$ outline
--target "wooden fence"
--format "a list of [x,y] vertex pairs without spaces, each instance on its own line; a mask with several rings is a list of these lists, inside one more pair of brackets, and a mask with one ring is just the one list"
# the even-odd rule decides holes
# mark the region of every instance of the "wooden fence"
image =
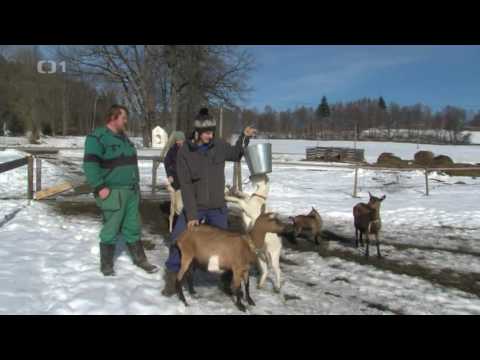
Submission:
[[319,161],[342,162],[360,162],[364,161],[364,149],[345,148],[337,147],[312,147],[306,149],[306,161]]
[[34,191],[33,185],[34,177],[34,160],[32,156],[28,154],[28,156],[18,159],[6,162],[0,164],[0,174],[9,171],[27,165],[27,195],[28,199],[33,199]]
[[[430,195],[429,180],[429,173],[439,171],[480,171],[480,166],[462,167],[446,167],[442,168],[438,167],[428,168],[419,167],[397,168],[385,167],[381,167],[358,164],[354,166],[354,179],[353,192],[352,196],[357,198],[358,176],[358,169],[372,170],[393,171],[420,171],[424,172],[425,180],[425,195],[428,196]],[[341,167],[344,168],[352,168],[350,167]]]

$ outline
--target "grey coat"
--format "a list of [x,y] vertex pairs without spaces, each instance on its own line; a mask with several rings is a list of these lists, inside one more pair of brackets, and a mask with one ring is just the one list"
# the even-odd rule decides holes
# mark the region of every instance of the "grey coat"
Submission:
[[213,209],[225,207],[225,161],[239,161],[243,155],[245,146],[248,146],[249,139],[242,134],[239,138],[234,146],[220,139],[214,139],[208,146],[207,150],[201,150],[199,146],[190,140],[179,150],[177,157],[177,173],[180,185],[184,207],[188,221],[193,220],[198,220],[197,213],[199,209]]

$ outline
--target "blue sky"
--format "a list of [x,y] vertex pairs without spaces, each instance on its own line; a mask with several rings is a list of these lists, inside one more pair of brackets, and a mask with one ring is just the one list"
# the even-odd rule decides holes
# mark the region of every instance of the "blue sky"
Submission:
[[244,46],[256,57],[256,67],[251,79],[251,84],[254,89],[244,106],[256,107],[260,110],[268,104],[279,110],[303,105],[316,106],[324,94],[330,102],[355,100],[363,97],[376,97],[383,96],[387,102],[393,101],[405,105],[421,102],[436,110],[448,105],[460,106],[470,110],[480,110],[480,46],[401,46],[397,45],[381,46],[348,45],[328,46],[289,46],[285,45],[265,46]]

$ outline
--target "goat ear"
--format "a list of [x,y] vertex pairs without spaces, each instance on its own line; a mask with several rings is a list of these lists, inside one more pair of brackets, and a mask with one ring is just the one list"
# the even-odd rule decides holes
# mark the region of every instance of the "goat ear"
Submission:
[[261,214],[264,214],[266,211],[266,204],[263,204],[261,207]]
[[370,198],[372,198],[372,195],[369,191],[368,193]]

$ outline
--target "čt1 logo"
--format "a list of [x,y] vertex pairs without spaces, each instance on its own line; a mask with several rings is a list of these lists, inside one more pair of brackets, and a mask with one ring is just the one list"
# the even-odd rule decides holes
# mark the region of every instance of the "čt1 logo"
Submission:
[[37,62],[37,69],[38,73],[45,74],[52,74],[57,72],[57,65],[60,70],[60,71],[64,73],[66,72],[66,62],[62,61],[58,63],[52,60],[42,60]]

